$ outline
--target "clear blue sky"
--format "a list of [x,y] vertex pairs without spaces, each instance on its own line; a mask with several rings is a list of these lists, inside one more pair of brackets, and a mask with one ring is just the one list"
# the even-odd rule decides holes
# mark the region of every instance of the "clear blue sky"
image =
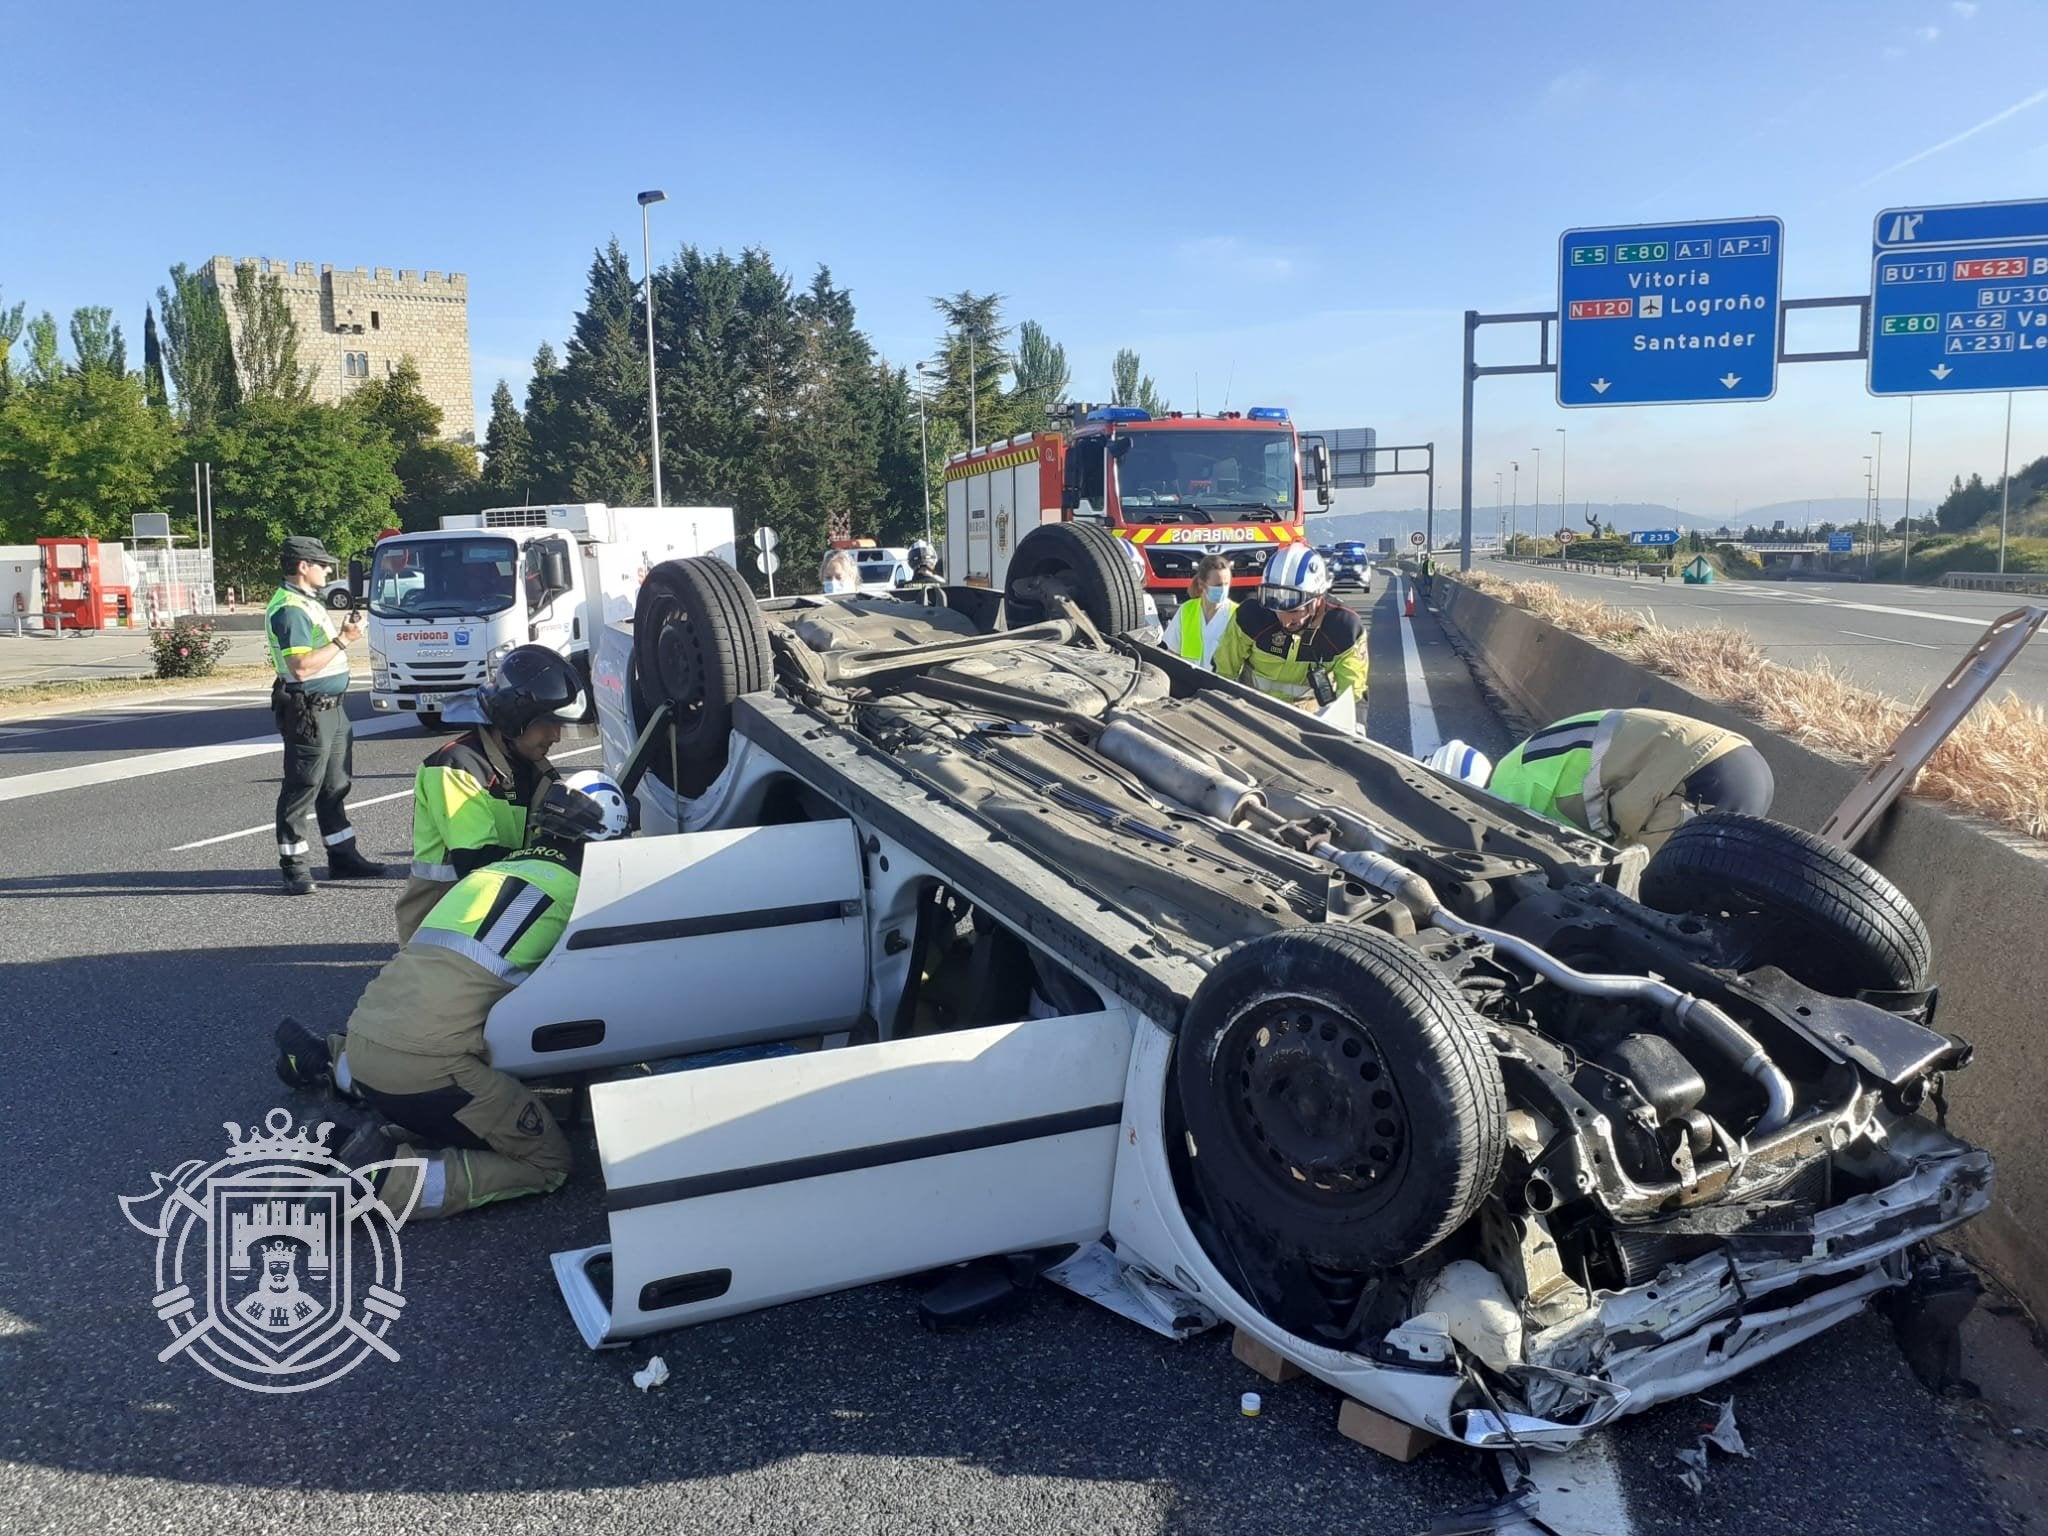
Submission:
[[[1699,5],[1469,3],[1027,8],[945,4],[548,5],[264,6],[224,12],[84,1],[14,12],[0,119],[9,197],[0,222],[0,296],[38,309],[112,303],[137,349],[143,308],[171,262],[222,254],[467,272],[479,413],[499,375],[521,388],[536,343],[565,336],[592,248],[617,233],[638,256],[636,190],[661,186],[655,248],[763,246],[800,281],[828,262],[882,353],[905,365],[934,347],[933,294],[994,289],[1066,344],[1079,394],[1101,398],[1115,349],[1133,345],[1175,404],[1277,404],[1316,426],[1376,425],[1383,441],[1432,439],[1455,467],[1461,310],[1549,306],[1559,230],[1576,225],[1774,214],[1786,219],[1786,292],[1851,294],[1867,287],[1871,216],[1885,205],[2048,196],[2048,11],[2036,0],[1704,0]],[[1545,499],[1556,498],[1555,427],[1570,428],[1571,498],[1673,501],[1705,513],[1806,496],[1860,495],[1869,430],[1887,429],[1886,492],[1902,480],[1906,405],[1867,397],[1859,364],[1787,367],[1766,405],[1561,412],[1544,377],[1481,383],[1474,500],[1492,501],[1492,472],[1542,446]],[[2004,400],[1986,395],[1919,408],[1914,488],[1924,497],[1960,469],[1997,470]],[[2019,397],[2014,462],[2048,451],[2048,395]],[[1409,501],[1400,484],[1365,505]],[[1794,342],[1842,342],[1843,326]]]

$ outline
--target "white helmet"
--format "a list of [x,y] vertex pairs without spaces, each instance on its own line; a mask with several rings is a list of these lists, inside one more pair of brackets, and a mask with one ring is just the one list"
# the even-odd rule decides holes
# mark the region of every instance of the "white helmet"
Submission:
[[596,803],[603,815],[603,826],[587,834],[590,841],[605,841],[625,836],[630,829],[631,808],[620,786],[608,775],[592,768],[569,775],[563,782],[565,787],[579,792]]
[[1298,608],[1328,593],[1333,582],[1328,562],[1314,547],[1305,543],[1293,543],[1275,552],[1266,563],[1257,597],[1268,608],[1282,610]]
[[1454,739],[1440,745],[1426,760],[1426,766],[1480,788],[1485,788],[1489,781],[1493,767],[1491,760],[1484,754],[1460,740]]

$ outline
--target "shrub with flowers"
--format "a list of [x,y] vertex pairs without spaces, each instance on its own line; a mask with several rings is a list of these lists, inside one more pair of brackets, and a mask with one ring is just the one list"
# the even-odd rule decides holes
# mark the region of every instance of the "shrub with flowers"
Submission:
[[225,637],[216,636],[212,621],[201,618],[180,617],[166,628],[154,630],[150,635],[156,678],[201,677],[211,675],[231,645]]

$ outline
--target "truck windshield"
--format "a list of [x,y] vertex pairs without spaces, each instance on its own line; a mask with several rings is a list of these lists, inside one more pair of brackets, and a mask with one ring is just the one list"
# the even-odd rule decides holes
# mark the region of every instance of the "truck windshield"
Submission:
[[1123,521],[1131,523],[1294,518],[1298,510],[1295,504],[1295,444],[1290,434],[1258,430],[1169,428],[1152,431],[1131,431],[1124,435],[1130,446],[1114,462]]
[[517,546],[509,537],[476,537],[388,540],[378,544],[370,579],[370,613],[386,618],[481,617],[511,608],[516,596]]

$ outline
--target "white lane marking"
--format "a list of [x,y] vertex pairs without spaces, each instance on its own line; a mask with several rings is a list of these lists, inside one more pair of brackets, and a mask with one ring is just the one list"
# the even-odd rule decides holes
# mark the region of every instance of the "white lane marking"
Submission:
[[[1414,636],[1412,624],[1403,611],[1397,611],[1397,622],[1401,635],[1410,730],[1410,755],[1425,760],[1442,742],[1431,699],[1421,665],[1418,646]],[[1404,611],[1406,597],[1413,587],[1405,578],[1400,595]]]
[[[208,746],[174,749],[133,757],[117,757],[105,762],[49,770],[0,779],[0,803],[69,790],[196,768],[281,751],[281,741],[273,734]],[[416,722],[410,715],[354,723],[354,733],[358,738],[380,735],[412,727]]]
[[[1615,1454],[1604,1432],[1582,1439],[1564,1453],[1532,1455],[1532,1476],[1538,1488],[1537,1524],[1521,1522],[1503,1528],[1499,1536],[1535,1536],[1538,1531],[1558,1536],[1629,1536],[1635,1530],[1622,1489]],[[1511,1484],[1515,1475],[1511,1457],[1501,1455],[1502,1471]]]
[[1839,633],[1853,637],[1899,644],[1923,649],[1938,650],[1942,648],[1929,644],[1901,639],[1895,637],[1871,634],[1843,629]]
[[[169,852],[182,852],[218,844],[253,835],[270,833],[274,831],[274,822],[266,822],[255,826],[203,839],[171,848]],[[350,809],[357,809],[410,797],[414,794],[414,789],[410,787],[403,790],[367,799],[351,802]],[[575,757],[602,750],[601,744],[552,755],[556,759]]]

